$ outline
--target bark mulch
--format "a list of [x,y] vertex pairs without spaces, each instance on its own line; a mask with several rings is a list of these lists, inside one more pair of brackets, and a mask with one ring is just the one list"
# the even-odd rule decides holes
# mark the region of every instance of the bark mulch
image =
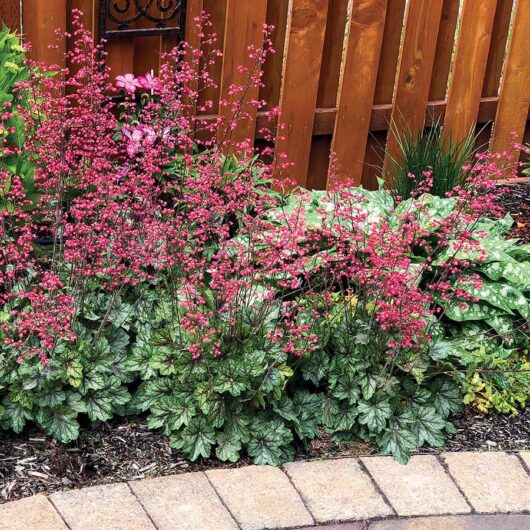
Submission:
[[[212,459],[190,462],[169,446],[167,437],[148,429],[143,419],[134,418],[96,424],[82,428],[79,440],[67,446],[58,443],[34,429],[20,435],[0,432],[0,503],[40,493],[51,493],[56,491],[121,481],[132,481],[151,477],[217,468],[236,467],[251,464],[249,460],[244,459],[235,464],[228,464]],[[517,416],[511,417],[492,414],[486,416],[469,409],[452,418],[458,432],[448,438],[445,450],[453,451],[484,450],[530,450],[530,409],[526,409]],[[326,434],[321,439],[313,441],[308,448],[299,448],[296,458],[300,460],[365,456],[377,453],[377,448],[373,445],[357,441],[336,443]],[[418,451],[423,453],[440,451],[428,448]]]
[[510,212],[515,221],[515,225],[510,232],[510,237],[519,238],[521,242],[530,243],[530,182],[526,183],[519,183],[506,186],[507,190],[499,199],[500,204],[504,207],[506,211]]

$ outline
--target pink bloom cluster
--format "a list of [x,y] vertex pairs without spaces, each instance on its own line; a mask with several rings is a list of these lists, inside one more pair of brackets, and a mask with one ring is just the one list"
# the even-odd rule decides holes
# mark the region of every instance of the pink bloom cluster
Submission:
[[[173,296],[179,312],[181,339],[191,358],[222,355],[260,337],[262,346],[281,355],[301,356],[319,347],[321,326],[332,317],[335,303],[347,305],[369,323],[385,355],[393,357],[428,341],[433,317],[437,317],[437,296],[463,303],[472,301],[461,284],[456,288],[451,279],[466,272],[469,263],[458,258],[458,250],[477,247],[470,230],[481,215],[496,213],[494,179],[499,174],[499,157],[482,155],[473,169],[468,188],[454,190],[455,210],[441,220],[430,219],[419,195],[410,208],[390,218],[371,219],[360,193],[346,187],[329,194],[329,207],[319,212],[321,224],[317,229],[307,224],[304,199],[297,211],[268,215],[281,206],[269,187],[281,170],[284,158],[278,152],[271,163],[265,163],[271,147],[260,152],[238,131],[266,103],[249,97],[250,90],[261,87],[262,67],[271,50],[270,28],[264,27],[264,48],[249,50],[252,67],[240,68],[241,83],[232,87],[216,121],[200,116],[211,112],[212,101],[202,101],[204,89],[216,86],[209,73],[216,56],[216,38],[202,33],[209,20],[201,17],[201,51],[185,45],[166,54],[158,76],[123,74],[112,84],[103,47],[93,45],[92,35],[81,26],[81,13],[74,11],[74,44],[66,56],[72,68],[54,76],[33,76],[19,88],[21,93],[34,94],[31,107],[22,117],[26,124],[25,149],[35,162],[35,183],[41,200],[32,208],[21,180],[0,171],[0,190],[9,181],[8,199],[13,206],[0,212],[0,306],[9,310],[10,319],[1,325],[5,343],[21,357],[35,354],[45,360],[61,341],[74,341],[73,325],[87,295],[94,289],[117,295],[140,284],[147,290],[155,284]],[[432,256],[447,248],[455,248],[455,257],[433,271]],[[50,252],[35,252],[35,241],[44,236],[51,240]],[[432,180],[428,168],[422,178],[427,192]],[[127,93],[117,110],[117,86]],[[420,248],[425,258],[420,264],[410,258]],[[426,287],[417,283],[422,274],[429,278]],[[277,119],[277,111],[270,111],[271,120]]]

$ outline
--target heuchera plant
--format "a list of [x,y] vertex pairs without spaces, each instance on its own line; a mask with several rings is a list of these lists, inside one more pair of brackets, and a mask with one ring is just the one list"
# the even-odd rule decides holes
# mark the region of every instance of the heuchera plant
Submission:
[[[493,202],[502,156],[480,154],[464,188],[455,188],[446,199],[429,195],[433,173],[426,167],[413,198],[395,201],[384,189],[374,192],[341,186],[330,192],[273,192],[274,174],[281,174],[283,156],[273,151],[274,136],[263,131],[267,147],[257,152],[249,138],[239,142],[235,133],[266,103],[249,97],[252,89],[260,86],[262,67],[272,49],[266,26],[263,48],[248,50],[252,66],[239,69],[247,82],[231,88],[218,118],[208,118],[214,102],[202,100],[201,91],[215,84],[208,71],[217,55],[207,16],[197,20],[203,46],[197,51],[184,44],[164,56],[160,72],[137,77],[126,72],[111,80],[103,49],[81,25],[81,13],[73,11],[73,46],[67,56],[72,71],[28,64],[33,74],[17,86],[17,97],[32,99],[19,116],[24,123],[24,149],[35,168],[34,177],[39,199],[35,205],[18,174],[0,173],[9,207],[1,211],[0,306],[2,426],[20,431],[28,420],[36,421],[45,431],[66,443],[78,437],[79,413],[103,422],[117,414],[146,413],[149,427],[164,429],[172,445],[192,458],[215,456],[233,462],[246,453],[257,463],[277,464],[293,458],[295,441],[303,444],[327,431],[339,439],[361,437],[377,444],[403,462],[417,445],[442,445],[444,433],[452,428],[447,418],[463,403],[461,389],[474,396],[485,388],[466,376],[469,365],[476,375],[485,360],[472,348],[463,355],[461,340],[471,329],[458,321],[487,322],[480,336],[494,338],[498,349],[515,347],[524,341],[529,310],[525,287],[509,286],[510,292],[494,291],[508,273],[484,268],[506,256],[525,268],[529,250],[512,242],[501,257],[483,242],[498,236],[502,242],[500,212]],[[508,355],[511,371],[525,371],[524,362],[514,353]],[[509,340],[500,331],[500,324],[512,326]],[[269,113],[272,124],[278,117],[275,109]],[[12,119],[7,106],[3,121]]]

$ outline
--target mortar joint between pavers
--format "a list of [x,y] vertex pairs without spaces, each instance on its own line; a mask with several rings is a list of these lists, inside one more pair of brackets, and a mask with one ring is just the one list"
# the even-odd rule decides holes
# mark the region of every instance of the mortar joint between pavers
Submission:
[[310,515],[313,521],[313,524],[318,524],[316,517],[310,509],[307,501],[303,494],[300,492],[294,483],[291,477],[287,471],[283,466],[280,467],[281,470],[286,476],[289,482],[298,495],[303,505],[306,509]]
[[203,474],[210,485],[223,506],[227,511],[234,522],[240,530],[242,530],[242,526],[233,513],[220,494],[217,490],[214,484],[210,479],[210,478],[207,473],[203,472],[200,472]]
[[439,453],[435,455],[437,460],[443,469],[446,474],[450,479],[453,483],[468,505],[472,511],[470,513],[473,515],[479,513],[475,509],[473,505],[470,501],[465,492],[456,479],[452,474],[447,463],[444,458],[442,454]]
[[526,461],[521,456],[519,451],[517,451],[508,454],[514,454],[521,464],[523,468],[530,477],[530,469],[527,465]]
[[361,459],[356,459],[362,472],[364,472],[368,477],[375,489],[382,498],[387,505],[392,511],[394,516],[398,516],[397,510],[394,507],[387,496],[372,475],[367,467]]
[[51,498],[52,497],[47,496],[46,498],[63,522],[68,530],[72,530],[71,527],[63,515],[55,504]]
[[156,530],[159,530],[159,528],[139,497],[136,494],[136,493],[130,484],[130,481],[126,481],[126,484],[129,490],[137,501],[153,526]]

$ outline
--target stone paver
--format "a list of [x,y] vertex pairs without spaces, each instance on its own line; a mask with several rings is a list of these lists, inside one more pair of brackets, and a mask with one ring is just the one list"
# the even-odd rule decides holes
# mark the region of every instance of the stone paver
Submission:
[[66,526],[57,512],[47,499],[42,495],[35,496],[0,505],[0,530],[67,530]]
[[375,522],[369,525],[369,530],[522,530],[530,528],[530,516],[526,515],[469,515],[467,516],[452,516],[430,517],[423,517],[411,519],[390,520]]
[[82,489],[56,493],[51,496],[52,501],[72,530],[153,530],[154,527],[140,504],[124,483],[91,487]]
[[284,528],[309,525],[313,524],[313,519],[303,504],[299,495],[290,483],[288,478],[280,469],[268,466],[250,466],[237,469],[210,470],[206,472],[216,490],[227,506],[243,530],[257,530],[267,528]]
[[530,509],[530,478],[520,462],[515,455],[501,452],[462,452],[460,453],[444,453],[442,456],[447,464],[450,472],[474,508],[480,512],[518,512]]
[[371,518],[394,514],[392,510],[376,490],[370,479],[361,468],[357,460],[351,459],[327,460],[307,462],[296,462],[285,465],[285,469],[317,522],[325,522]]
[[470,508],[457,488],[435,457],[430,455],[420,455],[412,457],[407,465],[398,464],[392,457],[367,457],[361,459],[398,514],[406,516],[470,513]]
[[203,473],[191,473],[158,478],[131,483],[132,489],[157,526],[161,530],[232,530],[238,528],[230,514],[222,504],[216,493]]

